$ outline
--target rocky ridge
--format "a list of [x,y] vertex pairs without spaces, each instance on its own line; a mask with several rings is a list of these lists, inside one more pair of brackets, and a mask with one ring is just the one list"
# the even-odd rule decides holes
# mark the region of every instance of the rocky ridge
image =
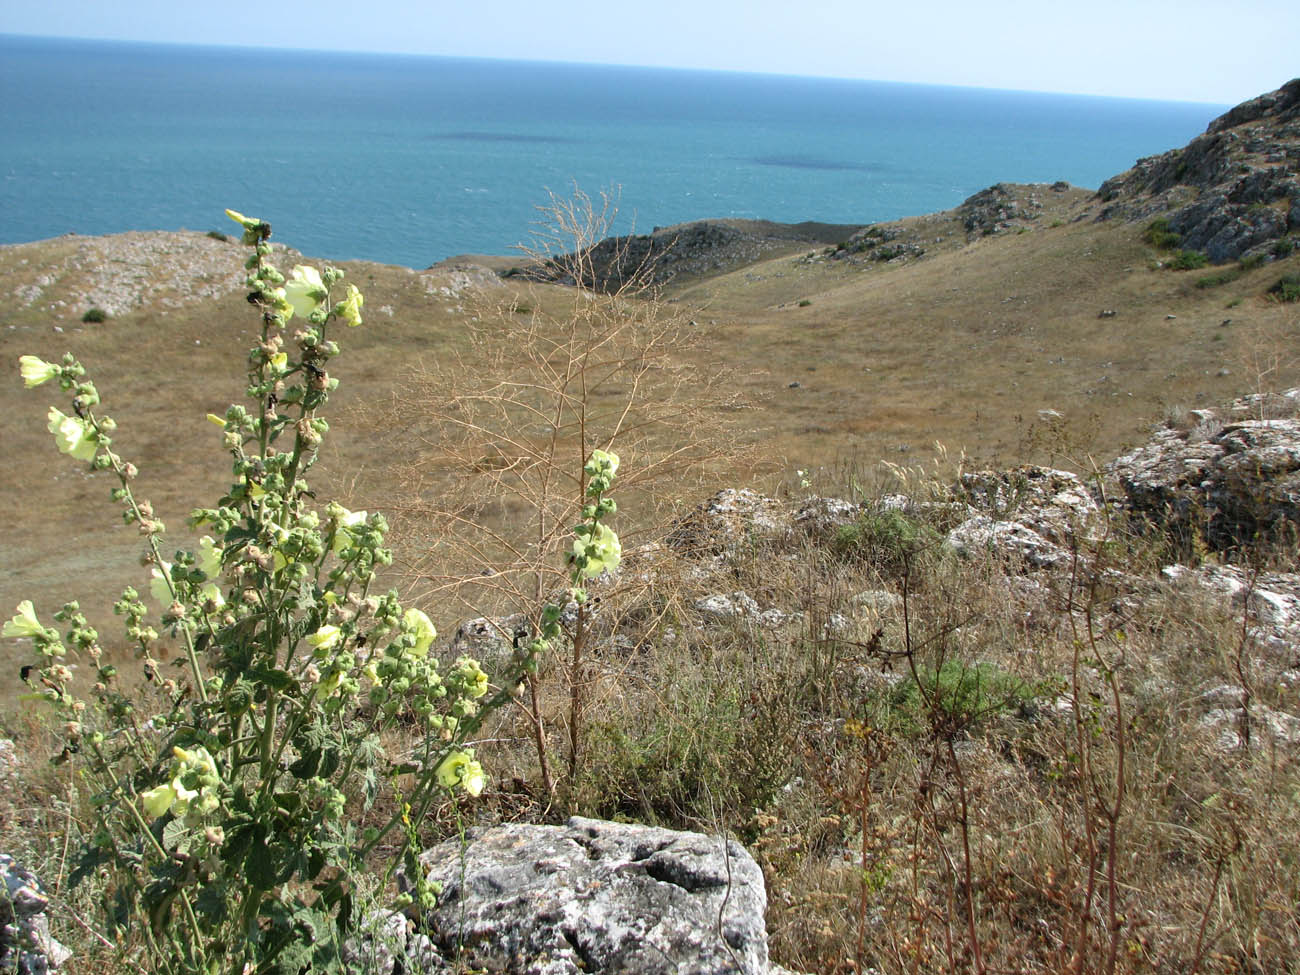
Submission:
[[1105,206],[1098,219],[1139,220],[1167,212],[1168,229],[1179,236],[1181,247],[1204,252],[1212,262],[1219,263],[1257,254],[1267,254],[1280,241],[1300,231],[1300,79],[1295,79],[1273,92],[1245,102],[1211,122],[1206,131],[1184,147],[1140,160],[1129,170],[1106,181],[1098,190],[1098,198]]
[[654,229],[651,234],[609,237],[578,254],[561,255],[525,268],[514,268],[507,276],[518,274],[529,278],[573,286],[577,268],[586,285],[604,293],[659,284],[680,276],[693,276],[729,270],[759,261],[768,255],[795,245],[819,246],[843,239],[858,229],[858,225],[836,225],[816,223],[783,224],[767,221],[729,219],[701,221]]

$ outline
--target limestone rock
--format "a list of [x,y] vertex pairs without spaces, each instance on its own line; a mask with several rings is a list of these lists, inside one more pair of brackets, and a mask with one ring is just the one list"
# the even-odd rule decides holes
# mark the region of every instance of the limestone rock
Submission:
[[691,553],[732,551],[746,544],[772,542],[781,538],[790,530],[791,516],[787,508],[778,501],[748,489],[729,489],[720,491],[680,522],[668,535],[667,544],[674,549]]
[[464,849],[453,839],[423,854],[428,880],[442,885],[438,906],[421,920],[425,934],[410,938],[406,947],[406,972],[449,971],[459,949],[463,963],[479,970],[527,975],[577,975],[596,971],[608,975],[666,975],[670,973],[760,975],[780,971],[768,962],[765,922],[766,895],[761,870],[740,844],[717,837],[574,817],[563,826],[511,824],[471,831]]
[[707,618],[717,621],[736,619],[757,619],[761,616],[759,604],[742,590],[727,594],[716,594],[700,598],[694,604],[696,610]]
[[1071,557],[1069,552],[1045,538],[1032,528],[1018,521],[995,520],[985,515],[978,515],[960,524],[947,534],[946,542],[959,556],[974,557],[982,553],[993,553],[1016,556],[1029,566],[1036,568],[1066,567]]
[[[1158,524],[1190,531],[1202,524],[1205,539],[1216,549],[1228,548],[1259,536],[1267,538],[1282,535],[1300,526],[1300,419],[1293,417],[1234,419],[1249,413],[1253,403],[1241,399],[1219,414],[1206,411],[1195,429],[1164,428],[1156,431],[1149,442],[1113,461],[1107,472],[1119,481],[1131,509]],[[1300,408],[1300,388],[1281,394],[1293,413]]]
[[37,878],[7,854],[0,854],[0,871],[5,887],[5,896],[0,901],[0,971],[17,975],[42,975],[56,971],[71,957],[71,953],[50,935],[46,911],[48,901]]
[[1199,592],[1235,615],[1246,613],[1247,634],[1285,667],[1292,667],[1300,657],[1300,573],[1261,573],[1254,575],[1236,566],[1207,564],[1194,569],[1178,564],[1167,566],[1160,572],[1164,581],[1178,590]]
[[959,554],[967,556],[990,550],[1019,557],[1030,568],[1063,568],[1069,565],[1075,540],[1086,540],[1100,509],[1088,488],[1076,475],[1048,468],[1027,466],[1004,472],[986,471],[965,473],[953,489],[974,513],[947,534],[947,543]]
[[970,237],[994,235],[1037,218],[1043,207],[1036,196],[1019,197],[1016,186],[999,182],[975,194],[964,201],[958,211],[963,218],[963,224]]
[[793,517],[793,525],[814,533],[824,533],[855,522],[863,510],[863,505],[837,498],[809,498],[800,505]]
[[476,659],[490,673],[496,673],[509,664],[513,656],[515,640],[529,635],[527,618],[521,612],[503,617],[481,617],[468,620],[460,624],[449,645],[447,655],[451,659],[464,655]]

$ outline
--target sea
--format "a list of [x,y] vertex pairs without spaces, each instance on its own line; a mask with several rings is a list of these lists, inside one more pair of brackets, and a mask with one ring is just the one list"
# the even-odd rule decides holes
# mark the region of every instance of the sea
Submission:
[[774,75],[469,58],[146,44],[0,35],[0,244],[62,235],[181,229],[233,231],[223,212],[228,206],[272,222],[276,238],[316,258],[368,260],[421,268],[458,254],[506,254],[531,243],[546,224],[540,207],[579,192],[612,198],[618,211],[610,232],[628,233],[710,217],[863,224],[946,209],[994,182],[1068,182],[1091,189],[1143,157],[1185,144],[1228,106]]

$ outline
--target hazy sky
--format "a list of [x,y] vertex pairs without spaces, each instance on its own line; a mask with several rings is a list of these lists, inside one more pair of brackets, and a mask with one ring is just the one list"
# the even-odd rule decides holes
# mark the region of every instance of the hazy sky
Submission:
[[183,0],[0,0],[0,33],[573,61],[724,69],[1209,102],[1231,104],[1275,88],[1300,73],[1300,2],[1289,0],[1094,0],[1086,5],[1047,0],[655,0],[633,4],[616,0],[491,0],[481,5],[462,0],[277,0],[273,3],[211,3]]

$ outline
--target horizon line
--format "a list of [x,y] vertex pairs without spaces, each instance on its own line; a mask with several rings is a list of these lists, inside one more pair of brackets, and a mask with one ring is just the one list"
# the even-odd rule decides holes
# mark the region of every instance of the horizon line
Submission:
[[1158,98],[1142,95],[1122,95],[1048,89],[1016,88],[987,85],[913,81],[855,76],[808,74],[780,71],[616,62],[612,61],[506,57],[493,55],[286,46],[275,44],[260,44],[142,39],[138,38],[40,34],[0,30],[0,38],[6,37],[36,40],[245,51],[281,51],[287,53],[393,57],[419,59],[463,60],[564,66],[625,68],[677,72],[690,72],[770,78],[781,78],[948,89],[967,91],[1052,96],[1206,106],[1218,108],[1230,108],[1239,103],[1209,101],[1187,98]]

